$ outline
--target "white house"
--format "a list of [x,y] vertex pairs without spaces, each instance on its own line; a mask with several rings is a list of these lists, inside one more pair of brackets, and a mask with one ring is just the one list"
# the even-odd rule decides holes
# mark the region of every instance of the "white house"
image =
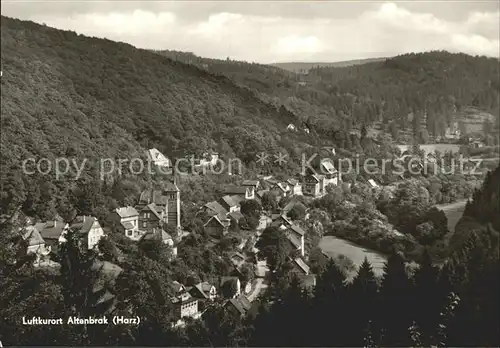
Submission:
[[134,207],[128,206],[115,209],[113,213],[113,219],[117,221],[120,225],[126,237],[130,238],[131,240],[138,241],[143,236],[145,232],[139,230],[139,213]]
[[101,238],[105,235],[103,230],[98,221],[96,217],[90,216],[77,216],[75,221],[68,227],[76,233],[86,236],[87,246],[89,250],[94,248],[98,243]]
[[298,180],[296,179],[291,178],[287,180],[287,184],[289,185],[290,190],[290,194],[295,195],[302,195],[302,186]]
[[45,242],[40,233],[35,227],[30,225],[26,227],[23,231],[23,239],[28,243],[27,250],[27,254],[35,254],[36,256],[35,264],[39,263],[42,259],[49,255],[51,251],[51,247],[45,245]]
[[152,148],[152,149],[147,150],[147,154],[148,160],[154,164],[154,165],[162,167],[166,167],[170,168],[172,165],[171,161],[165,156],[157,149],[156,148]]
[[329,185],[333,185],[337,186],[339,184],[340,178],[340,174],[335,167],[333,163],[330,159],[326,158],[321,161],[321,170],[324,175],[324,181],[323,183],[325,187]]

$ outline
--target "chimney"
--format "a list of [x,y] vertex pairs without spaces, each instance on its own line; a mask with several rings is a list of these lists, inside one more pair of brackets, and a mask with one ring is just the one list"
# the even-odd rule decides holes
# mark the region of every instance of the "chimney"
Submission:
[[58,226],[57,225],[57,221],[58,220],[54,219],[54,227]]

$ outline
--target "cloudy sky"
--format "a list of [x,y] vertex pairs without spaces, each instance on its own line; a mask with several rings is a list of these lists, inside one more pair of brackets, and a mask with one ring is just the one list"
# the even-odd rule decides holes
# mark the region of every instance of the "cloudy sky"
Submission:
[[344,1],[178,1],[174,2],[158,1],[31,1],[16,0],[1,2],[1,15],[43,23],[57,28],[70,30],[90,36],[104,37],[113,40],[126,42],[141,48],[166,49],[189,51],[204,57],[237,59],[264,63],[294,61],[336,61],[376,57],[384,57],[409,52],[417,52],[440,49],[456,52],[499,57],[500,17],[500,4],[499,0],[479,1],[412,1],[404,2]]

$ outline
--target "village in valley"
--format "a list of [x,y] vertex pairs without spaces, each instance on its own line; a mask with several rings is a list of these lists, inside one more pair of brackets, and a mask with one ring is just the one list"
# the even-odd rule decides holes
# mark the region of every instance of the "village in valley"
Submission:
[[[305,211],[305,206],[293,197],[305,196],[311,199],[321,198],[325,194],[327,185],[339,185],[341,181],[340,174],[329,159],[321,163],[326,174],[313,174],[281,181],[269,176],[251,180],[243,180],[240,185],[227,185],[223,196],[200,207],[199,213],[206,217],[204,228],[213,246],[232,233],[244,234],[239,245],[228,254],[234,266],[234,270],[213,284],[205,281],[187,286],[176,281],[171,282],[170,301],[175,308],[176,318],[174,325],[182,325],[185,317],[198,318],[203,314],[198,302],[213,301],[217,298],[225,298],[225,305],[240,315],[244,315],[251,309],[252,303],[265,289],[269,270],[265,261],[256,259],[258,251],[255,245],[263,231],[269,226],[277,227],[289,242],[293,252],[289,257],[294,266],[293,273],[297,275],[305,288],[312,288],[315,284],[315,277],[307,263],[308,256],[306,251],[305,240],[306,231],[290,218],[289,212],[298,205]],[[181,192],[174,178],[161,188],[144,190],[139,196],[136,205],[116,208],[111,213],[112,218],[122,235],[135,242],[147,240],[156,241],[168,246],[172,259],[177,257],[179,242],[190,233],[181,227]],[[65,241],[65,234],[70,230],[82,236],[87,250],[98,250],[99,241],[107,234],[95,216],[77,216],[70,224],[58,216],[52,221],[33,222],[29,219],[26,227],[22,228],[28,247],[27,253],[36,254],[35,267],[60,267],[51,257]],[[155,167],[172,172],[172,161],[156,149],[146,151],[149,159]],[[258,207],[258,211],[251,211],[252,217],[257,217],[257,226],[250,230],[240,230],[239,223],[246,217],[241,211],[244,205]],[[262,211],[262,200],[270,197],[276,201],[275,209],[271,211]],[[205,167],[215,165],[217,157],[205,161],[204,157],[196,162],[197,167]],[[246,263],[255,275],[242,277],[241,269]],[[109,269],[116,276],[120,268],[105,261],[105,269]],[[235,288],[229,296],[223,296],[226,287]],[[276,205],[285,198],[290,202],[280,208]]]
[[[222,306],[243,317],[252,309],[252,304],[266,289],[271,274],[265,258],[259,257],[258,241],[267,227],[277,228],[286,238],[292,251],[287,257],[292,268],[290,273],[299,279],[303,289],[312,290],[316,283],[316,276],[308,265],[309,255],[306,226],[315,225],[314,221],[305,222],[310,218],[308,204],[321,198],[335,188],[349,192],[354,189],[352,181],[343,182],[341,173],[336,167],[332,158],[336,155],[335,148],[325,147],[326,154],[332,156],[320,158],[318,172],[307,171],[281,181],[270,175],[260,175],[254,179],[241,179],[239,185],[226,185],[222,196],[199,207],[196,217],[204,217],[203,229],[208,237],[208,246],[214,248],[223,241],[238,235],[238,243],[224,252],[233,265],[232,271],[213,282],[203,281],[187,285],[175,280],[171,282],[168,296],[174,309],[173,327],[185,325],[185,318],[200,319],[207,307],[206,302],[223,301]],[[170,261],[178,257],[178,248],[181,241],[192,233],[183,228],[181,221],[182,201],[182,193],[177,183],[183,175],[174,175],[173,162],[154,147],[146,153],[149,162],[163,173],[170,173],[168,181],[160,186],[142,191],[135,205],[115,208],[109,214],[114,226],[113,232],[109,227],[103,227],[95,216],[77,216],[69,223],[57,215],[53,221],[33,221],[27,217],[27,225],[21,229],[28,246],[27,252],[36,255],[34,263],[36,267],[47,267],[56,269],[61,266],[53,259],[61,245],[66,242],[65,235],[70,230],[83,237],[84,249],[99,251],[99,241],[110,233],[117,233],[136,243],[147,241],[164,244],[169,251]],[[439,150],[421,148],[418,154],[409,146],[399,146],[400,157],[394,157],[407,165],[410,160],[418,160],[399,175],[400,180],[384,186],[369,178],[360,190],[385,190],[394,193],[398,186],[411,178],[410,169],[422,170],[426,161],[434,163]],[[218,153],[206,153],[194,162],[193,176],[216,166],[219,159]],[[105,260],[101,266],[103,271],[116,278],[121,273],[121,268]],[[353,265],[351,260],[340,253],[338,260],[340,265],[348,263],[347,273],[354,271],[361,264]],[[403,237],[398,231],[392,231],[395,235]],[[291,124],[287,129],[295,131]],[[456,155],[460,147],[456,146]],[[329,257],[328,251],[323,255]]]

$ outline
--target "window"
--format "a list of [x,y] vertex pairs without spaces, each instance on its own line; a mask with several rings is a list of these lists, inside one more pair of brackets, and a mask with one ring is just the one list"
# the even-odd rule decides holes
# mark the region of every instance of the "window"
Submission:
[[146,228],[147,226],[147,224],[144,220],[143,224],[143,228]]
[[127,230],[127,236],[129,236],[129,237],[133,235],[133,231],[131,230]]
[[144,213],[143,217],[144,215],[144,218],[147,218],[147,213]]

